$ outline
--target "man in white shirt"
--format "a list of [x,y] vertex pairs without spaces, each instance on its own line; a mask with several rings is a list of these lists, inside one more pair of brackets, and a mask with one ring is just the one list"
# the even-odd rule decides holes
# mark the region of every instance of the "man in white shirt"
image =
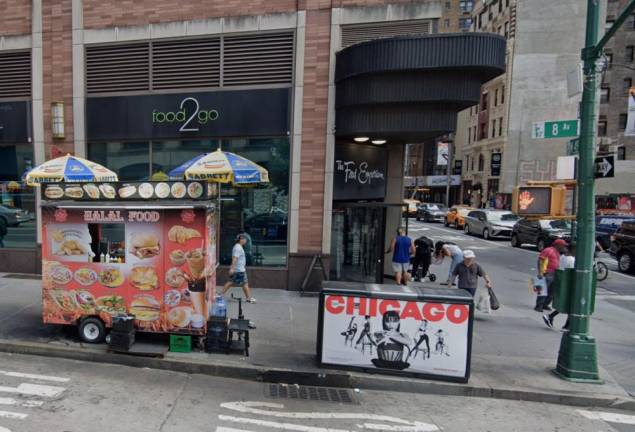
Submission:
[[232,262],[229,270],[230,280],[223,286],[222,295],[225,295],[228,290],[233,286],[237,286],[242,287],[247,303],[255,303],[256,299],[251,294],[251,290],[248,284],[248,280],[246,270],[246,255],[243,247],[247,241],[247,236],[244,234],[239,234],[236,239],[236,242],[232,250]]

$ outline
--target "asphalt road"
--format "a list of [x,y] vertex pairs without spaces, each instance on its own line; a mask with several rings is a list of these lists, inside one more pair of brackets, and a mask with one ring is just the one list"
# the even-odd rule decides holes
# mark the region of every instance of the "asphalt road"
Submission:
[[[635,415],[603,410],[583,410],[568,406],[474,398],[438,396],[388,392],[345,390],[337,396],[351,401],[314,400],[280,397],[272,393],[269,384],[241,381],[147,369],[140,369],[59,359],[0,354],[0,432],[39,432],[43,430],[61,432],[117,432],[121,431],[150,432],[219,432],[282,431],[319,432],[373,431],[452,432],[477,431],[508,432],[573,431],[577,432],[616,431],[635,431]],[[294,389],[302,391],[309,388],[274,387],[290,394]]]
[[[529,290],[529,278],[535,275],[538,251],[529,245],[519,248],[511,247],[509,240],[485,240],[479,237],[468,235],[438,223],[426,223],[409,220],[409,236],[415,238],[424,235],[434,240],[452,241],[464,249],[472,249],[477,256],[477,260],[493,279],[495,290],[504,307],[488,316],[477,314],[476,338],[475,351],[486,354],[488,349],[488,338],[503,338],[508,348],[507,356],[512,351],[518,356],[537,357],[557,357],[560,339],[559,327],[564,324],[564,317],[556,317],[556,329],[548,329],[543,322],[540,314],[532,310],[536,298]],[[601,259],[607,262],[610,270],[609,277],[598,284],[596,310],[591,322],[591,332],[597,339],[600,362],[631,395],[635,395],[635,338],[632,330],[635,319],[635,277],[617,272],[615,260],[603,253]],[[432,265],[430,270],[435,273],[440,281],[447,280],[448,262],[440,267]],[[533,329],[528,333],[527,328]]]

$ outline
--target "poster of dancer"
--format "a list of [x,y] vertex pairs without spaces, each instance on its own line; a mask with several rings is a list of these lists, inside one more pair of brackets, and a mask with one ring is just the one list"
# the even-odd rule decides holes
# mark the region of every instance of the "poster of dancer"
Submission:
[[319,356],[323,365],[337,365],[367,369],[372,368],[392,372],[437,376],[457,381],[466,381],[469,376],[469,353],[471,346],[471,318],[473,314],[472,305],[438,301],[432,302],[365,297],[350,295],[324,294],[321,303],[321,340]]

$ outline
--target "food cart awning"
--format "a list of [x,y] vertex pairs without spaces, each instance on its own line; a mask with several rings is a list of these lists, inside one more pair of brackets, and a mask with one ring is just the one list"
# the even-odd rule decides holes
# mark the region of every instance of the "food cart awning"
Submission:
[[206,208],[211,208],[215,207],[215,203],[207,201],[198,201],[180,200],[155,202],[149,201],[109,201],[89,202],[69,201],[43,201],[41,207],[75,209],[133,209],[164,210]]

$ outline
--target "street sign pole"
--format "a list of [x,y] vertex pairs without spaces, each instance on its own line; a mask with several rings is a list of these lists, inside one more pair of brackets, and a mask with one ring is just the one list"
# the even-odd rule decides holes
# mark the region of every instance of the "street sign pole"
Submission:
[[594,190],[595,174],[594,151],[596,112],[596,68],[601,52],[597,47],[600,23],[600,2],[596,0],[588,0],[586,37],[585,48],[582,52],[585,79],[582,100],[578,171],[578,181],[579,195],[577,217],[577,239],[574,284],[572,290],[569,318],[570,322],[569,331],[562,336],[556,371],[563,379],[588,382],[600,382],[598,367],[596,340],[589,332],[590,317],[592,304],[593,264],[595,245],[595,217]]

